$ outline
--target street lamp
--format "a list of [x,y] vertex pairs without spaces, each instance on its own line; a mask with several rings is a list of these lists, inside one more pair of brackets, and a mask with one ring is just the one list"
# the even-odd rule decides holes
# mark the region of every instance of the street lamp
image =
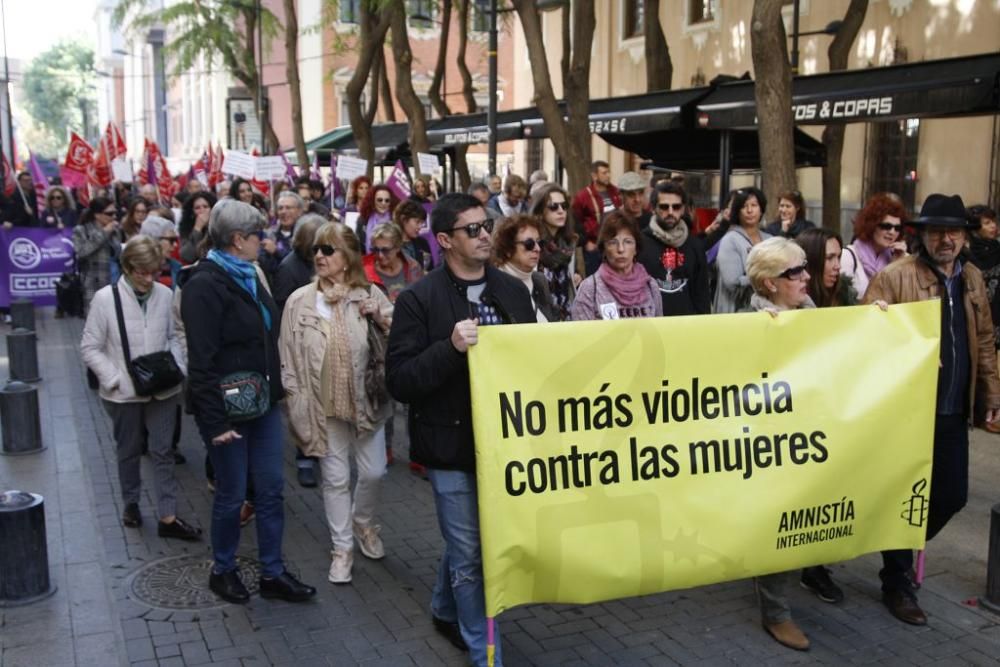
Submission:
[[799,51],[798,44],[800,36],[822,35],[836,35],[844,21],[835,20],[828,23],[824,29],[804,32],[799,32],[800,4],[800,0],[793,0],[792,33],[790,37],[792,41],[791,63],[792,75],[795,76],[799,74]]

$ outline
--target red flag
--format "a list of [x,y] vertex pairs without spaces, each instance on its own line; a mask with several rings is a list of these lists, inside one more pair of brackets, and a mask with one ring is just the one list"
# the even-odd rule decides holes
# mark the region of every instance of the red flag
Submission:
[[137,181],[140,186],[150,183],[150,148],[148,139],[144,139],[144,147],[142,155],[140,159],[140,166],[137,175]]
[[[250,180],[252,187],[261,193],[265,197],[267,197],[269,193],[269,185],[266,181],[262,181],[255,179]],[[255,157],[260,155],[260,153],[256,147],[253,147],[250,154]]]
[[13,196],[17,189],[17,182],[12,168],[4,152],[2,159],[4,172],[3,187],[3,193],[5,197],[9,198]]
[[175,191],[174,181],[170,173],[165,159],[160,152],[158,145],[154,142],[150,141],[148,144],[149,156],[149,163],[150,167],[153,171],[153,177],[150,178],[150,182],[154,182],[159,191],[159,197],[161,201],[169,202]]
[[76,196],[78,203],[79,201],[80,206],[85,208],[90,204],[90,199],[89,186],[85,185],[74,189]]
[[103,138],[103,142],[106,146],[107,154],[109,162],[119,157],[125,157],[127,153],[127,147],[124,138],[121,133],[116,124],[109,122]]
[[208,187],[208,172],[206,166],[208,159],[207,155],[203,153],[203,156],[196,161],[192,167],[193,177],[202,184],[203,187]]
[[214,153],[214,159],[210,170],[209,179],[209,186],[214,189],[214,187],[226,179],[222,171],[224,155],[221,145],[218,144]]
[[88,182],[92,185],[103,187],[109,187],[112,182],[112,174],[110,164],[107,153],[105,141],[99,141],[96,157],[92,162],[88,170]]
[[94,158],[94,150],[87,142],[73,131],[64,163],[60,168],[61,180],[66,187],[78,187],[86,184],[89,170]]
[[45,209],[45,199],[49,186],[49,182],[35,156],[29,149],[29,172],[32,178],[34,186],[36,199],[37,209],[40,212]]

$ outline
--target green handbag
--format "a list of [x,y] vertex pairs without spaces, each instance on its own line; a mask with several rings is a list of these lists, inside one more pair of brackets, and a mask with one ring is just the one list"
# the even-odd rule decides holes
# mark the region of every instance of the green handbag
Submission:
[[239,371],[224,376],[220,383],[227,418],[230,422],[237,423],[257,418],[265,414],[270,408],[269,382],[263,375],[255,371]]

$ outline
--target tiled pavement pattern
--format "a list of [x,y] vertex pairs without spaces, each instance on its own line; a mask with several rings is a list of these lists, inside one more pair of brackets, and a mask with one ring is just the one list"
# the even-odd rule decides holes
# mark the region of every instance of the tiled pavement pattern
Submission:
[[[45,495],[52,576],[59,589],[54,596],[29,606],[0,609],[0,663],[1,667],[83,665],[300,665],[463,665],[466,658],[433,631],[427,609],[441,545],[429,485],[408,473],[402,444],[384,485],[380,516],[388,558],[376,563],[357,555],[352,585],[334,587],[326,582],[329,542],[319,490],[297,487],[291,450],[286,459],[286,526],[284,550],[291,568],[320,589],[317,601],[300,606],[254,598],[247,607],[224,605],[209,610],[173,611],[148,607],[129,596],[130,575],[154,560],[187,554],[209,556],[208,541],[192,545],[156,538],[150,490],[145,491],[142,507],[146,522],[140,531],[122,529],[110,424],[94,393],[87,390],[76,350],[81,321],[52,319],[50,309],[38,312],[42,381],[39,385],[46,451],[26,457],[0,457],[0,489],[20,488]],[[985,574],[987,520],[982,509],[999,498],[1000,454],[995,439],[975,437],[972,509],[967,509],[928,549],[928,574],[920,599],[932,617],[928,627],[914,629],[891,618],[878,602],[877,557],[869,556],[835,566],[835,577],[845,588],[848,600],[837,606],[825,604],[798,588],[791,592],[795,616],[814,643],[809,654],[781,648],[761,630],[751,587],[747,581],[585,606],[539,605],[514,609],[501,617],[506,665],[709,665],[793,663],[1000,664],[1000,619],[965,602],[982,591]],[[178,514],[208,529],[211,497],[204,483],[201,446],[187,417],[181,446],[189,461],[178,469],[182,489]],[[255,555],[255,532],[251,524],[244,532],[243,554]],[[395,432],[406,433],[401,420]]]

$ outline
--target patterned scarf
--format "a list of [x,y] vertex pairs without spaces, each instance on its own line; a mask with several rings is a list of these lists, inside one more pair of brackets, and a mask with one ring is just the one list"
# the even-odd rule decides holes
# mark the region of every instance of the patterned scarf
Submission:
[[575,291],[569,267],[575,251],[575,246],[560,238],[550,236],[542,241],[542,252],[540,258],[538,270],[543,274],[547,281],[550,289],[550,298],[555,316],[557,321],[567,321],[570,316],[570,307],[575,295]]
[[233,280],[250,294],[260,309],[266,327],[269,332],[272,326],[271,313],[258,297],[257,286],[258,276],[255,266],[250,262],[213,248],[208,253],[206,258],[223,268]]
[[619,274],[604,261],[598,271],[600,277],[614,297],[618,305],[624,307],[637,307],[646,305],[650,299],[649,275],[643,265],[637,263],[633,264],[632,271],[626,275]]
[[318,279],[317,286],[331,310],[330,329],[326,356],[329,366],[329,376],[327,416],[352,424],[357,424],[357,415],[355,407],[351,351],[345,311],[348,304],[345,299],[350,288],[345,285],[326,280]]

